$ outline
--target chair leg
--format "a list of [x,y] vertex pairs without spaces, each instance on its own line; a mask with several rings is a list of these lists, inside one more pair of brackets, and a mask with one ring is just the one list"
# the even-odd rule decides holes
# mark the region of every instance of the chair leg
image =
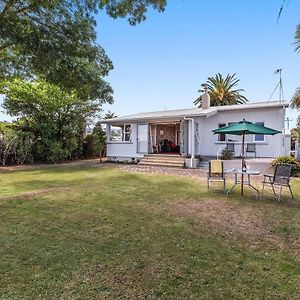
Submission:
[[273,192],[275,196],[276,197],[277,197],[274,187],[274,186],[275,185],[271,184]]
[[288,185],[292,198],[293,200],[294,198],[294,196],[290,185]]
[[207,187],[209,190],[209,178],[207,178]]
[[262,191],[261,192],[261,196],[263,196],[264,192],[265,183],[263,181]]
[[226,195],[226,184],[225,177],[223,181],[224,192]]
[[283,186],[281,184],[280,189],[280,190],[278,198],[278,202],[280,202],[281,199],[282,189]]

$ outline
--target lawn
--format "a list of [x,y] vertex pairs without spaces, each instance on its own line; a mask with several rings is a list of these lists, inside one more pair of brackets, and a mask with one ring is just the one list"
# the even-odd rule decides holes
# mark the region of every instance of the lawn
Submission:
[[0,193],[0,299],[206,299],[300,299],[300,180],[294,180],[293,185],[297,201],[284,197],[281,203],[269,198],[257,200],[250,194],[244,198],[239,198],[238,191],[226,198],[218,188],[207,191],[204,180],[162,175],[133,174],[105,164],[101,166],[96,165],[62,166],[24,170],[2,171]]

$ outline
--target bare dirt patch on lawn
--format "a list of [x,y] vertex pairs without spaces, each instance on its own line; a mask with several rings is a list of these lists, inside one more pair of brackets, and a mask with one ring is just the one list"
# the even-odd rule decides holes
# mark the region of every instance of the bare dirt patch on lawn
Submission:
[[227,202],[223,200],[205,199],[201,201],[175,203],[168,207],[171,214],[173,214],[181,218],[186,218],[195,224],[195,229],[201,233],[216,234],[238,241],[243,241],[252,248],[258,248],[264,244],[281,249],[284,249],[284,242],[280,236],[275,233],[274,229],[279,225],[277,221],[269,218],[268,217],[268,210],[261,210],[256,207],[243,206],[236,204]]
[[18,193],[11,195],[6,195],[0,196],[0,201],[3,200],[20,200],[18,199],[28,200],[32,199],[38,196],[42,196],[56,193],[61,192],[71,192],[73,188],[69,187],[59,187],[57,188],[52,188],[36,190],[25,192]]

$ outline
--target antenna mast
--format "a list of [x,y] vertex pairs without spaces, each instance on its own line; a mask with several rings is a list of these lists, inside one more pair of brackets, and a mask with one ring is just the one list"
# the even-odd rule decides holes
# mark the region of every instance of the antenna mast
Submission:
[[277,89],[279,89],[279,102],[283,102],[284,101],[283,86],[282,75],[282,71],[283,69],[281,68],[274,70],[274,74],[279,74],[279,81],[276,86],[268,100],[268,103],[272,98]]

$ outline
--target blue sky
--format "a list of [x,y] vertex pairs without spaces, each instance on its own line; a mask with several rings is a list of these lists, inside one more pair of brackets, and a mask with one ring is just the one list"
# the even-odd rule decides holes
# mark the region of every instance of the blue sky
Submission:
[[[208,76],[212,76],[219,72],[225,75],[229,73],[235,73],[240,80],[239,87],[245,89],[244,95],[252,102],[267,101],[278,81],[278,76],[273,74],[276,68],[283,68],[283,75],[284,93],[286,100],[290,100],[296,88],[300,86],[300,55],[294,52],[294,36],[296,27],[300,20],[300,0],[285,0],[285,6],[279,24],[275,24],[282,0],[169,0],[165,13],[159,13],[149,10],[146,21],[136,26],[130,26],[125,19],[113,20],[102,11],[97,18],[97,40],[104,48],[114,64],[114,69],[107,78],[115,91],[114,95],[115,103],[111,105],[105,105],[103,109],[114,111],[118,116],[140,112],[193,107],[193,100],[198,96],[197,92],[201,83],[205,82]],[[294,125],[299,112],[295,111],[289,111],[289,117],[295,121],[290,125]],[[9,120],[8,116],[0,113],[0,120]],[[276,100],[277,92],[272,100]]]
[[[146,21],[136,26],[131,26],[123,19],[113,20],[101,12],[98,18],[97,33],[98,41],[105,49],[114,64],[114,69],[107,79],[114,89],[115,104],[104,107],[120,115],[124,115],[139,112],[193,107],[193,100],[198,96],[197,92],[201,83],[205,82],[208,76],[212,76],[219,72],[225,75],[229,73],[236,73],[240,80],[239,87],[245,89],[244,95],[252,102],[267,101],[278,81],[278,76],[273,74],[276,68],[283,68],[284,95],[287,100],[291,99],[296,87],[300,86],[300,55],[294,52],[294,37],[296,26],[300,21],[300,0],[287,0],[279,24],[276,21],[282,0],[169,0],[165,13],[148,12]],[[295,121],[299,112],[290,112],[289,116]],[[277,92],[272,100],[276,100]]]

